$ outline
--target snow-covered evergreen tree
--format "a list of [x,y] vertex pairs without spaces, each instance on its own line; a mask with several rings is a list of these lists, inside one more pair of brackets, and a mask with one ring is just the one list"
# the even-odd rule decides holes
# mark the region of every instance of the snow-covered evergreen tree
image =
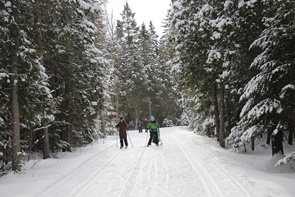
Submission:
[[269,5],[269,11],[265,16],[265,28],[258,39],[256,39],[250,47],[259,47],[262,51],[254,60],[250,67],[255,67],[259,71],[248,83],[243,92],[241,99],[246,101],[241,113],[241,120],[235,129],[231,137],[235,139],[235,143],[249,143],[249,141],[262,133],[267,133],[272,136],[273,142],[273,154],[283,150],[282,143],[284,131],[289,130],[292,134],[294,131],[294,126],[292,123],[294,119],[294,86],[295,82],[293,77],[294,73],[293,56],[294,46],[291,44],[294,39],[294,23],[295,4],[292,2],[276,2]]
[[120,102],[121,112],[120,114],[136,122],[141,114],[141,108],[145,105],[144,100],[147,95],[146,93],[147,89],[147,82],[146,68],[144,64],[144,57],[142,57],[142,49],[141,47],[145,45],[139,42],[139,29],[136,23],[135,19],[135,15],[132,11],[127,2],[124,6],[124,9],[121,15],[122,19],[117,21],[117,39],[119,40],[121,55],[119,62],[119,68],[118,68],[121,79],[120,85],[121,89]]
[[[184,112],[189,111],[193,117],[190,117],[192,127],[199,128],[201,132],[206,132],[214,128],[215,132],[210,134],[216,134],[221,146],[225,148],[225,139],[229,134],[231,129],[239,120],[236,115],[240,113],[242,104],[238,102],[242,90],[255,71],[257,69],[248,69],[257,52],[257,48],[249,49],[250,45],[258,36],[261,32],[264,26],[261,21],[267,11],[263,11],[264,6],[269,7],[267,2],[253,1],[230,1],[232,0],[218,1],[213,0],[193,2],[184,0],[173,1],[171,12],[169,14],[169,30],[167,34],[170,38],[174,53],[175,57],[172,59],[173,69],[178,77],[178,82],[184,97],[182,100],[186,102]],[[248,31],[249,25],[252,31]],[[205,125],[203,127],[195,125]]]
[[[15,117],[19,120],[12,119],[13,124],[9,123],[10,121],[8,110],[4,110],[4,116],[6,124],[3,128],[8,128],[13,125],[12,134],[12,150],[13,154],[18,155],[20,151],[25,151],[29,145],[29,138],[23,138],[25,146],[20,147],[20,137],[17,133],[21,128],[23,132],[31,133],[34,128],[41,126],[44,119],[52,119],[52,113],[50,104],[53,102],[51,93],[49,88],[48,79],[39,51],[38,44],[38,39],[34,37],[36,31],[38,31],[38,25],[35,17],[32,17],[36,7],[34,3],[19,1],[11,1],[4,3],[1,11],[1,19],[3,19],[3,23],[1,23],[1,28],[5,31],[1,31],[3,40],[1,47],[1,52],[3,59],[1,59],[2,71],[1,83],[5,88],[3,92],[3,98],[8,98],[12,101],[11,105],[9,100],[2,100],[1,105],[7,106],[7,109],[12,109],[11,117]],[[17,164],[13,166],[13,170],[20,170],[18,161]],[[9,95],[6,89],[13,92],[12,97],[4,95]],[[6,145],[6,153],[10,152],[9,147],[11,147]],[[13,163],[17,160],[14,156]],[[6,135],[6,140],[10,140],[9,139]],[[27,137],[32,135],[23,135]]]
[[[22,1],[1,1],[0,5],[1,51],[0,91],[1,97],[0,104],[1,108],[0,119],[0,140],[1,162],[13,161],[13,170],[20,170],[18,156],[21,151],[29,152],[40,148],[44,154],[44,158],[49,157],[49,150],[68,148],[70,144],[77,142],[84,143],[87,137],[83,134],[93,127],[102,105],[103,79],[104,75],[103,68],[108,64],[103,51],[99,49],[96,43],[98,28],[87,19],[93,13],[101,12],[100,2],[84,1],[60,1],[50,0],[45,2],[41,1],[28,2]],[[22,132],[21,139],[19,134],[20,128]],[[10,121],[12,116],[14,117],[12,122]],[[13,154],[13,160],[9,155]]]

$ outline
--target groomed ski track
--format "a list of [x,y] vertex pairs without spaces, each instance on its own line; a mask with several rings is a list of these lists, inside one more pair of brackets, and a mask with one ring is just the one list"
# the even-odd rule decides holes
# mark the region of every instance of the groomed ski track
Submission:
[[120,150],[117,146],[116,137],[109,137],[104,144],[98,145],[93,145],[93,148],[99,148],[95,154],[82,157],[86,158],[84,163],[68,172],[57,181],[53,182],[44,191],[40,192],[38,196],[45,197],[51,196],[74,197],[148,197],[204,197],[247,197],[256,196],[264,191],[259,191],[257,186],[246,176],[246,172],[241,171],[219,162],[222,157],[212,153],[212,149],[207,148],[211,145],[199,144],[196,135],[181,127],[161,128],[161,136],[163,140],[163,146],[155,146],[145,147],[147,136],[146,132],[129,131],[134,148],[129,141],[129,148]]

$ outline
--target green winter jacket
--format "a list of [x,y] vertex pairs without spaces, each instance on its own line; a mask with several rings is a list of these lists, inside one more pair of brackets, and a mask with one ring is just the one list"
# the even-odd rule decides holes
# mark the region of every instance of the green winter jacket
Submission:
[[154,121],[152,121],[148,123],[147,128],[150,129],[151,132],[157,132],[160,126],[158,122]]

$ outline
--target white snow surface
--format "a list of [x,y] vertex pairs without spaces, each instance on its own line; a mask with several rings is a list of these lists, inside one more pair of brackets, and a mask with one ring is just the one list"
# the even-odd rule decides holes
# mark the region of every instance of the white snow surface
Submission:
[[161,137],[164,145],[158,147],[154,145],[146,148],[147,132],[139,133],[135,131],[128,131],[131,140],[127,149],[120,150],[116,142],[116,136],[109,136],[105,139],[96,141],[88,146],[76,149],[70,153],[58,153],[58,159],[32,160],[26,163],[20,175],[11,172],[0,178],[0,196],[19,197],[31,197],[35,196],[46,197],[87,197],[91,196],[98,197],[143,197],[147,196],[160,197],[222,197],[253,197],[271,197],[282,196],[287,197],[295,195],[294,183],[295,175],[290,166],[286,165],[274,168],[274,164],[279,158],[271,158],[270,147],[264,147],[264,152],[260,151],[236,154],[221,148],[214,139],[196,135],[184,127],[161,128]]

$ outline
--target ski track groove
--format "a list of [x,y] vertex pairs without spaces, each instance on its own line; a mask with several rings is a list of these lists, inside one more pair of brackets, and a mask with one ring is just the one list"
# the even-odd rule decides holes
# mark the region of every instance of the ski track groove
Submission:
[[134,163],[131,169],[131,170],[128,175],[127,179],[125,181],[123,188],[120,190],[119,197],[122,196],[123,192],[127,190],[128,192],[128,188],[127,188],[129,183],[132,182],[130,178],[134,178],[131,175],[133,174],[137,165],[140,160],[142,160],[142,154],[141,154],[144,149],[140,150],[139,154],[138,152],[136,158],[130,163]]
[[155,155],[155,156],[153,160],[154,172],[154,178],[153,185],[154,183],[153,188],[153,193],[154,195],[152,196],[155,196],[156,192],[156,187],[158,184],[158,170],[157,161],[156,163],[157,159],[158,151],[155,151],[154,149]]
[[[180,141],[176,138],[173,138],[173,139],[181,150],[185,156],[192,167],[195,173],[198,174],[202,183],[205,188],[206,192],[210,197],[223,196],[224,196],[222,191],[216,182],[201,163],[199,161],[193,153]],[[213,188],[207,183],[206,178],[207,177],[210,182],[213,186]],[[198,170],[194,164],[197,164],[202,170],[203,171]],[[192,161],[194,160],[195,162]],[[201,175],[200,173],[201,171]]]
[[149,187],[152,187],[150,179],[152,166],[151,164],[151,160],[152,158],[153,152],[151,152],[148,162],[148,168],[147,175],[148,173],[147,178],[148,179],[146,179],[148,184],[147,185],[145,189],[145,192],[143,193],[147,194],[148,192]]
[[227,177],[231,180],[231,182],[235,184],[240,190],[241,191],[242,191],[245,196],[250,197],[254,195],[250,194],[249,193],[244,187],[243,187],[239,181],[229,173],[227,173],[225,169],[219,166],[221,165],[217,163],[217,162],[212,159],[211,158],[206,152],[194,143],[192,141],[193,147],[194,147],[198,149],[198,151],[196,152],[200,153],[200,152],[207,157],[209,161],[215,165],[214,167],[217,167],[220,171],[221,172]]
[[143,171],[145,163],[144,161],[145,159],[147,154],[147,150],[146,148],[142,159],[140,160],[143,160],[143,163],[142,161],[139,169],[139,173],[138,171],[136,178],[134,179],[136,180],[134,184],[133,185],[131,192],[131,194],[134,194],[135,193],[135,189],[137,188],[139,181],[143,181],[142,176],[143,178]]
[[147,178],[148,186],[150,187],[146,187],[146,191],[145,194],[149,194],[148,193],[149,188],[152,194],[153,192],[152,177],[152,171],[153,163],[152,161],[154,153],[154,150],[152,150],[150,156],[148,166],[148,174]]
[[80,194],[81,194],[93,184],[90,183],[92,183],[96,180],[99,175],[103,174],[107,168],[119,158],[122,154],[122,152],[120,152],[120,153],[116,155],[109,160],[104,164],[102,168],[96,168],[98,169],[94,171],[96,172],[91,173],[91,177],[84,181],[76,187],[74,188],[76,189],[72,190],[70,194],[68,194],[66,195],[70,197],[75,196],[80,196]]
[[[113,173],[109,173],[103,170],[103,172],[99,173],[99,175],[103,175],[105,172],[108,173],[106,178],[105,176],[103,180],[102,180],[100,176],[96,176],[89,184],[84,190],[84,193],[81,192],[78,194],[81,196],[97,196],[97,192],[98,192],[102,192],[100,191],[103,190],[103,195],[100,193],[99,194],[99,196],[105,196],[104,195],[105,194],[110,194],[115,192],[119,193],[120,191],[119,197],[123,191],[127,188],[127,185],[129,181],[130,177],[138,163],[137,161],[139,161],[142,154],[141,155],[141,150],[140,152],[136,152],[135,157],[134,159],[127,164],[127,166],[129,166],[128,164],[132,165],[132,169],[129,173],[128,177],[126,179],[122,174],[118,173],[116,174],[125,182],[123,188],[116,188],[110,191],[107,191],[108,188],[105,187],[110,187],[110,184],[106,185],[105,186],[105,182],[102,181],[104,180],[111,180],[109,179],[112,175],[113,177]],[[104,167],[107,169],[116,161],[114,159],[114,162],[110,163]],[[123,152],[126,150],[121,150],[120,155],[124,153]],[[94,183],[97,183],[99,182],[102,183],[97,185]],[[88,187],[90,191],[85,191]],[[115,184],[116,186],[119,184]],[[81,193],[83,194],[81,195],[80,195]],[[91,189],[89,188],[92,187]]]
[[[97,191],[99,191],[103,190],[103,192],[102,196],[105,196],[106,192],[110,187],[111,186],[110,184],[106,185],[104,183],[96,185],[94,185],[98,187],[92,188],[94,190],[89,189],[89,193],[87,195],[88,197],[90,196],[94,196]],[[103,179],[99,179],[97,182],[97,176],[92,182],[91,184],[89,184],[88,188],[93,187],[94,184],[93,183],[95,183],[103,181]],[[114,174],[112,173],[108,173],[107,178],[103,178],[109,180],[114,180],[112,179],[108,179]],[[115,188],[108,193],[112,193],[116,191],[118,191],[121,189]],[[123,180],[124,178],[120,173],[119,175]],[[100,175],[104,175],[102,174],[106,172],[107,171],[105,171],[100,174]],[[107,166],[105,167],[109,167],[112,163]],[[123,154],[122,152],[119,154]],[[91,195],[90,193],[91,191]],[[83,196],[85,196],[84,194]]]
[[157,190],[158,190],[164,194],[170,197],[175,197],[171,195],[165,191],[158,187],[157,186]]
[[96,154],[95,155],[95,156],[88,160],[84,163],[75,168],[70,171],[60,179],[59,180],[55,182],[51,185],[44,191],[43,190],[42,194],[37,195],[39,196],[46,196],[46,194],[47,192],[53,189],[57,189],[56,188],[61,183],[70,176],[76,171],[77,171],[81,168],[94,160],[103,153],[108,150],[112,148],[113,148],[114,145],[110,145],[110,146],[100,151]]
[[167,163],[164,157],[162,152],[164,151],[160,151],[161,155],[161,157],[165,165],[166,175],[165,185],[165,189],[169,188],[168,187],[169,179],[169,173]]
[[[155,149],[152,147],[149,148],[149,158],[147,166],[147,174],[146,181],[147,183],[145,187],[144,196],[158,196],[157,193],[157,191],[161,191],[161,192],[166,194],[169,195],[168,193],[158,187],[160,187],[158,180],[161,176],[160,171],[158,164],[159,159],[162,159],[162,157],[158,155],[161,154],[162,156],[162,150]],[[169,173],[168,172],[165,167],[165,174]],[[165,162],[165,166],[167,166],[166,164]]]

